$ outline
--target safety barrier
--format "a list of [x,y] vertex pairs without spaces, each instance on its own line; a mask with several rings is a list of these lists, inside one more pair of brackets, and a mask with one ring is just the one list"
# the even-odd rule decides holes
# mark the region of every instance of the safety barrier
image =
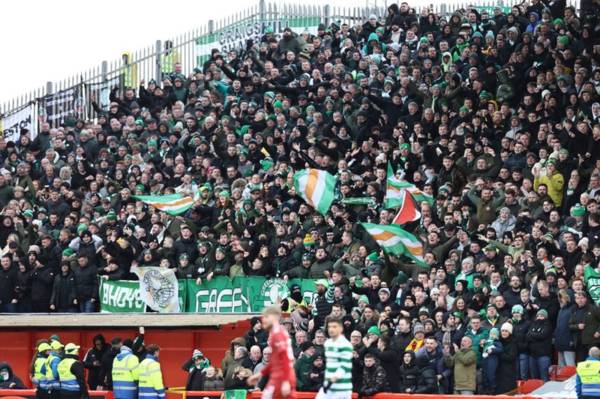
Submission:
[[[198,64],[199,57],[212,45],[225,49],[235,47],[244,42],[238,36],[252,35],[256,28],[263,30],[267,26],[273,27],[276,33],[280,33],[286,23],[303,27],[312,26],[315,19],[327,25],[332,22],[347,23],[351,26],[362,23],[372,14],[384,19],[387,9],[376,2],[367,1],[367,7],[356,7],[352,6],[336,7],[325,4],[321,6],[301,4],[289,4],[283,1],[268,3],[264,0],[259,0],[257,4],[221,20],[209,20],[206,25],[165,41],[158,40],[155,44],[136,51],[124,50],[121,58],[111,61],[104,61],[99,65],[61,81],[49,82],[35,90],[0,104],[0,119],[10,117],[30,106],[31,111],[27,110],[31,125],[35,129],[40,121],[47,121],[54,125],[62,122],[66,116],[89,119],[94,115],[90,100],[94,100],[103,106],[107,106],[108,92],[115,85],[123,87],[125,82],[139,83],[141,79],[160,81],[166,57],[176,53],[176,60],[181,63],[184,72],[188,75]],[[430,6],[436,14],[445,16],[458,9],[466,9],[473,6],[481,9],[499,6],[507,10],[513,6],[521,4],[521,0],[451,0],[440,2],[431,2]],[[580,0],[567,0],[567,4],[579,8]],[[420,15],[423,5],[414,7],[416,13]]]
[[[17,390],[7,389],[0,389],[0,398],[5,399],[34,399],[36,396],[36,390],[32,389]],[[89,391],[89,395],[90,399],[113,399],[113,395],[111,391]]]
[[[467,398],[480,399],[514,399],[514,396],[502,395],[471,395],[471,396],[443,394],[403,394],[381,393],[370,397],[370,399],[453,399],[463,399]],[[185,391],[179,393],[183,394],[182,399],[186,399],[192,397],[198,397],[202,398],[206,397],[211,398],[218,398],[222,396],[223,392],[217,391]],[[316,392],[297,392],[296,399],[314,399],[316,396]],[[258,391],[248,392],[247,399],[261,399],[262,392]],[[519,399],[538,399],[534,396],[520,396]],[[358,399],[358,394],[354,393],[351,399]],[[555,399],[562,399],[560,398],[552,398]]]

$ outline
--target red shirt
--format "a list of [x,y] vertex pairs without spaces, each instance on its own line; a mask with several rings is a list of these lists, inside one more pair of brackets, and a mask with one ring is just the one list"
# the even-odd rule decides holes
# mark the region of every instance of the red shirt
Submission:
[[289,381],[292,391],[296,389],[296,378],[293,365],[294,359],[291,343],[288,333],[281,325],[278,324],[273,326],[268,339],[268,345],[273,350],[268,364],[261,370],[261,374],[269,377],[268,385],[274,385],[279,388],[284,381]]

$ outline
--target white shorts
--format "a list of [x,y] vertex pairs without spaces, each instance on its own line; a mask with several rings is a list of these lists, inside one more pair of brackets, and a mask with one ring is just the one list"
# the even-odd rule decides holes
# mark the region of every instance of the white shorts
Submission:
[[320,388],[320,389],[317,394],[315,399],[351,399],[352,395],[351,391],[348,392],[344,391],[332,391],[330,390],[326,392],[324,392],[323,388]]

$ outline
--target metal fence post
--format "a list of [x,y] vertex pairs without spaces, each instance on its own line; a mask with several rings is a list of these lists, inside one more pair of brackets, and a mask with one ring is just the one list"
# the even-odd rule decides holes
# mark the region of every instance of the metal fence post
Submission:
[[101,66],[101,80],[102,82],[106,82],[108,79],[108,62],[106,61],[102,61]]
[[440,14],[445,17],[447,12],[447,8],[446,3],[441,3],[440,8]]
[[210,19],[208,22],[208,33],[210,34],[214,33],[214,20]]
[[261,22],[264,22],[266,18],[266,7],[265,0],[259,0],[259,18]]
[[54,94],[53,93],[53,82],[49,81],[46,84],[46,95]]
[[162,75],[161,71],[162,69],[161,60],[162,44],[161,40],[157,40],[155,45],[156,61],[156,74],[155,79],[158,83],[162,81]]
[[324,5],[324,22],[326,27],[329,27],[331,23],[331,8],[329,4],[325,4],[327,5]]

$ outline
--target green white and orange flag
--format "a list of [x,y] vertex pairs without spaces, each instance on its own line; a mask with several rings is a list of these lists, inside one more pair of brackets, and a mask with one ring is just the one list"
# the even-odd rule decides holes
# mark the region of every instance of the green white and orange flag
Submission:
[[334,194],[336,182],[336,178],[328,172],[322,170],[310,168],[299,171],[295,173],[293,178],[295,191],[311,206],[324,215],[328,212],[334,200]]
[[394,219],[393,218],[392,224],[402,225],[408,223],[418,220],[422,216],[418,209],[412,196],[406,189],[402,189],[401,194],[402,203],[398,212]]
[[134,196],[132,197],[143,202],[159,210],[172,215],[178,215],[183,213],[190,209],[194,203],[194,199],[189,196],[184,196],[181,194],[171,194],[169,195],[144,195]]
[[403,203],[402,189],[407,190],[418,204],[424,201],[428,202],[432,206],[434,202],[434,197],[423,192],[413,184],[399,179],[390,172],[391,168],[389,165],[388,167],[386,194],[384,202],[385,209],[401,207]]
[[412,259],[420,266],[427,266],[423,259],[424,250],[422,245],[418,238],[396,225],[381,225],[369,223],[360,223],[386,253],[397,256],[404,255]]

